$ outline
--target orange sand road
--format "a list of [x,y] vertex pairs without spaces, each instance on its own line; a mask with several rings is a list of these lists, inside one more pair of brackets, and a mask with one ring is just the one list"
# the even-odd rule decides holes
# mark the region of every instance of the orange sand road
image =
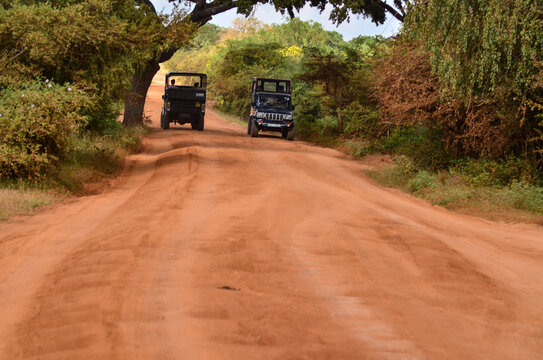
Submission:
[[[458,215],[375,185],[361,174],[363,166],[337,152],[272,136],[250,139],[242,127],[227,122],[209,110],[204,133],[194,131],[187,125],[153,133],[145,139],[146,152],[129,158],[124,172],[109,191],[63,204],[34,217],[0,225],[0,359],[455,359],[543,359],[543,228],[535,225],[506,225]],[[158,128],[162,79],[157,79],[149,94],[147,109]]]

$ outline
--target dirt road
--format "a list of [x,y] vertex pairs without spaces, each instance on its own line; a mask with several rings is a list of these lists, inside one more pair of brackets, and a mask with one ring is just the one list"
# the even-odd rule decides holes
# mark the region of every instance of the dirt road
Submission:
[[[156,132],[145,138],[146,152],[129,158],[125,171],[108,192],[78,199],[31,218],[0,225],[0,359],[461,359],[543,359],[543,228],[532,225],[505,225],[457,215],[374,184],[362,175],[363,166],[334,151],[274,137],[249,138],[242,127],[224,121],[216,113],[208,112],[205,132],[195,132],[184,126]],[[147,109],[158,129],[161,84],[158,78],[150,91]]]

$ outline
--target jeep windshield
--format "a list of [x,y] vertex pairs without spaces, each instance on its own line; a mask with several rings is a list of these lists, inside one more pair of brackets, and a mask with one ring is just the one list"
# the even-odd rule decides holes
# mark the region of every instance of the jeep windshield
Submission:
[[290,110],[290,96],[271,94],[259,94],[257,97],[257,107],[264,109],[286,110]]

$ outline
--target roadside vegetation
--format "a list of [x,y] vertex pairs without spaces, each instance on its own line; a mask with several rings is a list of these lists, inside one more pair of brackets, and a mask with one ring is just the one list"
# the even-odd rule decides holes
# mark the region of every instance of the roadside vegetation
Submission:
[[293,90],[297,137],[319,144],[337,148],[358,158],[373,154],[392,155],[393,165],[369,171],[369,176],[385,185],[399,188],[432,203],[462,212],[500,220],[543,222],[543,31],[542,10],[536,1],[492,1],[492,6],[466,5],[459,0],[431,1],[409,8],[400,34],[394,39],[361,36],[345,42],[337,32],[324,31],[320,24],[293,19],[285,24],[269,26],[252,19],[238,19],[227,29],[208,24],[197,33],[190,46],[176,53],[166,65],[168,69],[205,72],[209,77],[209,87],[219,110],[247,121],[252,76],[294,79]]
[[162,22],[169,19],[146,16],[146,7],[131,0],[85,0],[81,1],[0,1],[0,203],[2,208],[0,221],[13,214],[25,213],[74,193],[79,194],[93,192],[89,183],[97,182],[119,170],[126,155],[140,149],[140,137],[146,130],[142,128],[124,128],[118,121],[123,99],[130,87],[132,76],[139,63],[152,56],[157,47],[167,44]]

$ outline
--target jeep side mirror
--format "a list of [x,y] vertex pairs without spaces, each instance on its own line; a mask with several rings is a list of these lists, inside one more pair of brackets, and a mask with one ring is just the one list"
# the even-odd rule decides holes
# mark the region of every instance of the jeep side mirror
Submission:
[[162,99],[165,99],[165,95],[162,95]]
[[292,110],[295,110],[296,107],[297,106],[293,105],[291,106]]

